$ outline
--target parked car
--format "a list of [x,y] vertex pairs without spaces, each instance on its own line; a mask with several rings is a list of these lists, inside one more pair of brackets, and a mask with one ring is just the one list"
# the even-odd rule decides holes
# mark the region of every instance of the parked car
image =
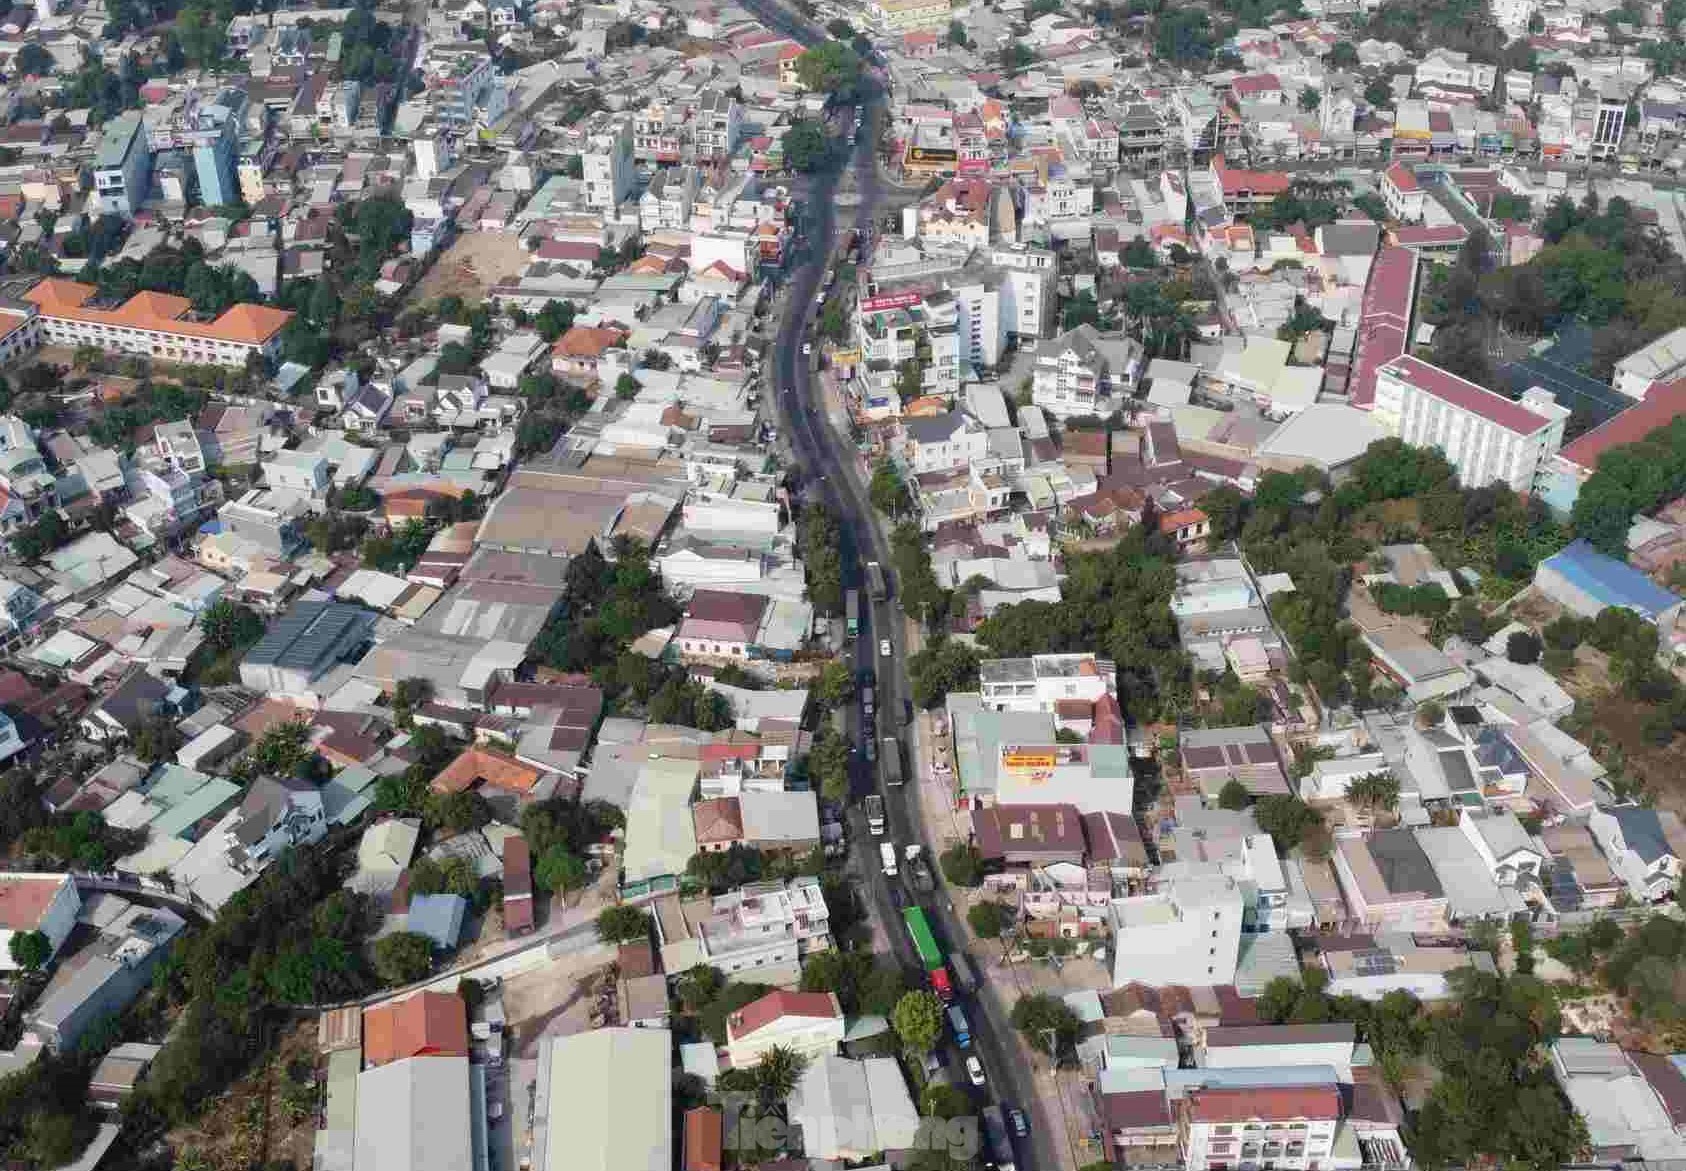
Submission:
[[965,1064],[968,1076],[974,1086],[984,1086],[986,1082],[984,1071],[981,1062],[977,1056],[967,1056]]
[[1015,1136],[1022,1138],[1028,1135],[1028,1121],[1023,1112],[1016,1108],[1009,1108],[1008,1113],[1008,1120]]
[[884,639],[880,641],[879,650],[881,657],[890,657],[892,653],[892,646],[890,640]]

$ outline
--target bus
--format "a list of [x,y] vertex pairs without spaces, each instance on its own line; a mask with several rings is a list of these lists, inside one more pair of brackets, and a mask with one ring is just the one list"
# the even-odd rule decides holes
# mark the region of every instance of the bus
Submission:
[[887,596],[887,590],[884,574],[881,566],[877,561],[866,563],[865,570],[870,598],[874,602],[883,602]]
[[1014,1155],[1001,1107],[996,1104],[990,1104],[981,1111],[984,1127],[989,1163],[996,1171],[1015,1171]]
[[880,765],[884,783],[888,787],[900,787],[904,780],[899,742],[895,737],[887,736],[882,738],[880,749]]
[[945,1004],[953,1000],[953,992],[943,954],[936,942],[922,908],[916,906],[904,909],[904,920],[908,934],[927,974],[932,988]]
[[851,589],[846,592],[845,604],[846,616],[846,628],[848,637],[853,638],[857,636],[859,631],[859,608],[860,604],[859,591],[855,589]]

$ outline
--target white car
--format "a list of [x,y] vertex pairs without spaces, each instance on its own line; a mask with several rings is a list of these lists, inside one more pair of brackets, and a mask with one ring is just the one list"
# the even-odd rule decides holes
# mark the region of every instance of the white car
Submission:
[[879,652],[882,657],[890,657],[892,653],[891,641],[887,639],[882,639],[879,645]]
[[984,1072],[981,1062],[977,1056],[973,1055],[966,1058],[966,1070],[971,1083],[975,1086],[984,1086],[986,1081]]
[[804,356],[812,355],[812,342],[803,342],[802,352]]

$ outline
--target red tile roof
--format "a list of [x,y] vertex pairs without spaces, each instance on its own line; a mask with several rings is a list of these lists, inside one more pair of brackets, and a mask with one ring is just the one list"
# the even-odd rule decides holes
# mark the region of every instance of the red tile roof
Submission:
[[1590,471],[1594,469],[1600,456],[1612,448],[1636,442],[1686,412],[1686,380],[1669,384],[1653,384],[1641,402],[1580,436],[1561,450],[1562,459]]
[[1354,372],[1348,386],[1349,402],[1356,407],[1369,410],[1374,404],[1376,371],[1406,353],[1418,265],[1416,254],[1404,247],[1388,247],[1380,252],[1372,266],[1363,298]]
[[1208,520],[1208,515],[1198,508],[1190,508],[1160,515],[1159,525],[1161,533],[1169,534],[1186,527],[1197,525]]
[[972,811],[972,823],[979,850],[986,859],[999,859],[1007,854],[1084,855],[1086,846],[1081,817],[1076,807],[1069,804],[1026,804],[980,808]]
[[1242,98],[1255,97],[1261,94],[1281,92],[1282,86],[1277,76],[1273,73],[1239,76],[1232,81],[1231,88],[1235,95]]
[[502,915],[506,933],[528,931],[534,926],[534,907],[531,876],[531,852],[528,842],[523,837],[511,837],[505,841],[503,856],[503,906]]
[[722,1156],[723,1136],[723,1120],[720,1112],[708,1107],[697,1107],[686,1112],[684,1122],[684,1154],[686,1171],[720,1171],[724,1165]]
[[1125,1130],[1171,1127],[1173,1122],[1166,1094],[1162,1089],[1101,1094],[1101,1110],[1109,1133]]
[[1289,1087],[1205,1088],[1191,1092],[1188,1097],[1190,1115],[1194,1121],[1225,1124],[1252,1121],[1332,1120],[1340,1116],[1340,1094],[1334,1086]]
[[698,846],[728,844],[743,840],[744,832],[740,803],[736,796],[700,801],[693,807],[694,832]]
[[433,778],[430,786],[433,791],[441,793],[460,792],[480,783],[519,793],[530,792],[542,776],[541,772],[500,753],[476,745],[466,750]]
[[1395,163],[1386,170],[1385,177],[1397,190],[1403,193],[1415,192],[1421,189],[1413,172],[1402,163]]
[[248,344],[266,344],[291,318],[293,313],[253,304],[237,304],[209,323],[183,320],[193,306],[188,299],[151,291],[137,293],[115,309],[96,309],[85,306],[98,292],[95,286],[57,278],[47,278],[28,290],[23,297],[36,305],[44,316]]
[[16,932],[27,932],[39,929],[40,923],[67,877],[62,874],[27,875],[15,874],[0,876],[0,928]]
[[468,1052],[468,1030],[464,1001],[455,994],[423,991],[396,1002],[388,1002],[365,1010],[363,1021],[365,1062],[373,1066],[417,1056],[466,1056]]
[[1402,246],[1424,246],[1460,244],[1468,238],[1468,230],[1457,224],[1431,226],[1423,225],[1408,225],[1393,229],[1392,235],[1396,243]]
[[1414,357],[1407,355],[1396,359],[1388,368],[1398,373],[1407,383],[1428,394],[1461,409],[1477,415],[1519,435],[1532,435],[1548,425],[1549,420],[1533,412],[1521,404]]
[[1245,191],[1258,195],[1274,196],[1286,192],[1291,184],[1291,176],[1285,173],[1241,170],[1228,167],[1223,155],[1216,155],[1212,162],[1212,168],[1219,180],[1225,195],[1236,194]]
[[728,1034],[732,1040],[740,1040],[787,1016],[821,1019],[833,1019],[842,1017],[842,1011],[835,993],[779,991],[769,993],[732,1014],[727,1020]]

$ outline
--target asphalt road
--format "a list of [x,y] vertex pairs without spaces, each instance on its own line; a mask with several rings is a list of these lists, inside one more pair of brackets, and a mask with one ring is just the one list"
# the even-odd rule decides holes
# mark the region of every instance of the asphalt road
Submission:
[[[839,519],[844,583],[866,595],[862,565],[871,560],[890,566],[889,547],[876,524],[852,441],[829,425],[812,359],[801,352],[819,305],[815,301],[836,245],[838,172],[813,175],[799,197],[804,219],[797,232],[805,259],[789,274],[772,354],[772,387],[782,425],[787,429],[803,479],[803,494],[824,502]],[[919,970],[918,960],[903,927],[899,902],[924,904],[941,944],[965,937],[941,884],[934,894],[920,897],[906,884],[906,867],[895,880],[882,875],[878,845],[893,841],[899,853],[908,844],[922,841],[935,873],[937,862],[922,823],[917,778],[900,788],[880,790],[874,772],[858,748],[864,735],[903,737],[904,701],[909,698],[903,621],[892,589],[889,602],[863,607],[854,666],[875,672],[878,728],[867,728],[858,705],[850,712],[849,727],[857,745],[852,777],[854,802],[850,814],[853,863],[897,961],[906,969]],[[1021,1145],[1018,1167],[1057,1168],[1055,1119],[1044,1116],[1008,1021],[975,998],[962,997],[972,1032],[972,1049],[985,1066],[987,1082],[977,1101],[996,1100],[1022,1109],[1031,1120],[1031,1137]],[[855,227],[868,228],[880,213],[881,187],[875,162],[874,131],[883,114],[882,95],[875,88],[864,98],[867,126],[853,146],[854,180],[862,199],[855,211]],[[869,836],[859,799],[877,790],[886,796],[887,836]],[[770,19],[777,10],[758,0],[745,5],[766,21],[796,36],[799,24]],[[962,1056],[951,1045],[947,1057],[956,1084],[967,1085]],[[892,654],[879,655],[880,640],[889,640]],[[903,744],[904,764],[914,765]]]

